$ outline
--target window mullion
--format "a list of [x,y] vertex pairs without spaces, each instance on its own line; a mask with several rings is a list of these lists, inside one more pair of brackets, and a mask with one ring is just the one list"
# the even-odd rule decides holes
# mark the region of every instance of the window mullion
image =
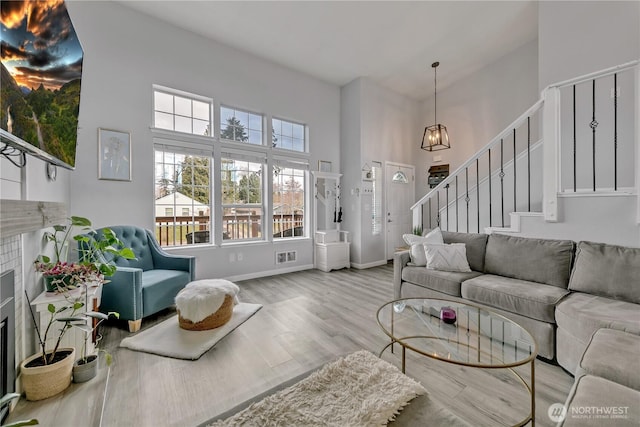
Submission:
[[222,173],[222,163],[221,148],[219,144],[214,144],[214,155],[212,163],[213,165],[212,184],[212,188],[214,204],[211,211],[213,217],[212,224],[214,224],[213,243],[217,246],[221,246],[223,239],[223,217],[222,194],[222,181],[221,177]]

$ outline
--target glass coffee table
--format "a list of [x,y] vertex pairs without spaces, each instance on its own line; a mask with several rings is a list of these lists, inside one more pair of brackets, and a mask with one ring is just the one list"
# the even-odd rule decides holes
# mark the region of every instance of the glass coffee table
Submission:
[[[427,357],[454,364],[476,368],[495,369],[507,369],[519,379],[530,395],[531,401],[531,410],[527,417],[515,425],[522,426],[531,421],[531,425],[535,427],[535,360],[537,353],[537,344],[529,332],[515,322],[490,310],[473,305],[440,299],[420,298],[407,298],[392,301],[383,305],[377,312],[377,320],[384,333],[392,339],[380,352],[380,357],[389,347],[393,353],[395,343],[401,346],[402,373],[405,373],[407,349]],[[514,368],[529,363],[531,372],[530,385]],[[452,324],[444,321],[451,322],[453,315],[455,320]]]

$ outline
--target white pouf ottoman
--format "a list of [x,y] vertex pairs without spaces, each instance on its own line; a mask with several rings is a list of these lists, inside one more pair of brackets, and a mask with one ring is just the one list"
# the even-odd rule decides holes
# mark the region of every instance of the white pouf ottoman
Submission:
[[220,279],[207,279],[190,282],[178,294],[175,299],[178,312],[179,326],[183,329],[197,331],[213,329],[222,326],[231,319],[234,305],[238,303],[237,296],[239,290],[238,286],[229,281]]

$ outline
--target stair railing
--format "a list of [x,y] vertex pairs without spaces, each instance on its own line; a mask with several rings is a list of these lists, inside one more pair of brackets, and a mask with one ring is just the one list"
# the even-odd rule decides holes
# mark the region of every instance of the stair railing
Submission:
[[[437,226],[449,231],[480,232],[487,226],[505,225],[505,214],[507,209],[520,207],[530,212],[532,208],[531,154],[539,131],[539,124],[543,102],[541,98],[482,148],[412,206],[414,227],[433,228]],[[525,186],[526,196],[519,196],[518,188]],[[504,190],[506,185],[512,186],[511,191]]]
[[[606,195],[626,193],[634,193],[640,184],[640,180],[637,176],[638,155],[636,147],[640,147],[640,130],[638,126],[640,108],[637,104],[640,96],[639,60],[630,62],[550,85],[541,93],[545,103],[543,122],[544,157],[543,162],[543,209],[545,220],[551,222],[558,221],[558,194],[565,196],[572,194],[590,194]],[[621,113],[626,116],[624,120],[618,120]]]
[[[411,207],[414,227],[432,228],[438,226],[448,231],[484,232],[484,227],[505,226],[505,211],[542,211],[547,222],[558,221],[558,193],[574,192],[579,193],[584,191],[580,186],[585,179],[584,155],[585,139],[584,122],[582,131],[577,131],[581,115],[591,114],[587,122],[590,151],[590,191],[602,193],[632,191],[640,187],[640,173],[637,166],[640,162],[640,144],[640,120],[637,116],[640,111],[640,79],[638,60],[554,84],[544,89],[539,100],[476,153]],[[600,168],[606,172],[608,165],[601,166],[597,152],[602,150],[597,128],[608,128],[612,166],[609,181],[598,177]],[[626,114],[633,113],[633,120],[625,122],[625,129],[618,127],[620,88],[625,97]],[[621,158],[627,168],[622,187],[619,178],[619,164]],[[601,83],[611,79],[611,100],[606,100],[607,86]],[[600,102],[610,105],[610,117],[606,116]],[[626,142],[621,153],[620,136],[631,140]],[[532,153],[541,146],[543,152],[532,158]],[[590,98],[579,92],[590,88]],[[526,169],[525,181],[521,169]],[[582,104],[574,101],[582,97]],[[512,188],[505,192],[505,184]]]

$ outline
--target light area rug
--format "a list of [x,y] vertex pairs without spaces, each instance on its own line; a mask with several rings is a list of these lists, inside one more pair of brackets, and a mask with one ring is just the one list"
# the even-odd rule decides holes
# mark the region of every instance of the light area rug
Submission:
[[383,426],[395,418],[401,409],[417,396],[425,394],[426,390],[419,383],[405,375],[396,367],[363,349],[328,364],[295,384],[270,395],[228,418],[215,421],[206,425],[213,427],[232,426],[306,426],[311,427],[318,426]]
[[262,308],[261,304],[240,303],[234,307],[232,316],[229,322],[219,328],[203,331],[192,331],[181,329],[178,323],[178,316],[176,315],[150,328],[122,340],[119,346],[132,350],[185,360],[197,360],[206,352],[214,346],[227,335],[247,320]]

